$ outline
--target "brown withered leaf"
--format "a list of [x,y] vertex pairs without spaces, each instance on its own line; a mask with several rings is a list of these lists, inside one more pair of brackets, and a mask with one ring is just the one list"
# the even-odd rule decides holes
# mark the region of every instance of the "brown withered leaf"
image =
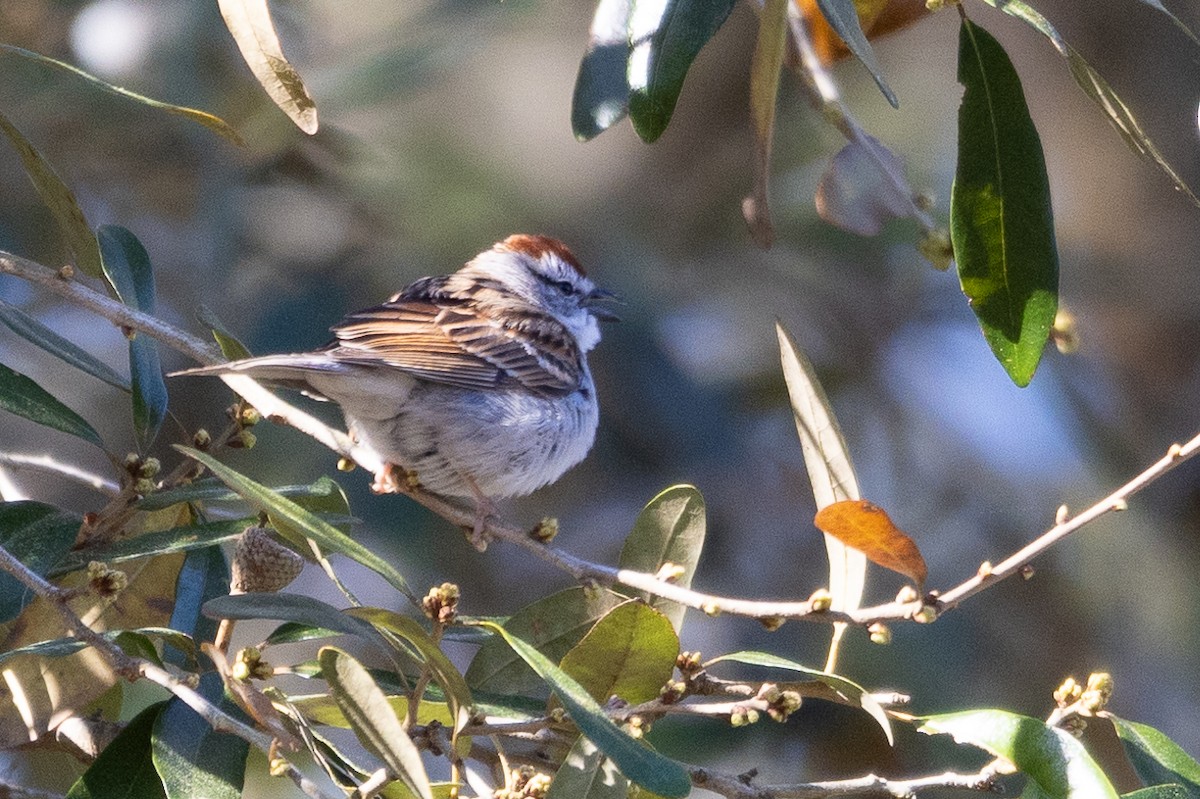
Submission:
[[866,500],[844,500],[829,505],[821,509],[814,518],[814,525],[823,532],[860,551],[869,559],[878,565],[911,578],[916,582],[918,589],[922,589],[927,576],[927,566],[915,542],[895,525],[883,509]]
[[[907,26],[925,16],[930,16],[923,0],[854,0],[862,29],[870,40]],[[808,26],[814,47],[822,62],[827,65],[848,55],[849,50],[825,20],[817,5],[817,0],[796,0],[802,14]]]

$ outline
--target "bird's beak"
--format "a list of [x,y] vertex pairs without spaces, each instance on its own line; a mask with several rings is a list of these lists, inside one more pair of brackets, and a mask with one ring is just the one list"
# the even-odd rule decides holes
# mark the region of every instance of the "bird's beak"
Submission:
[[594,317],[602,321],[620,321],[620,316],[612,309],[596,304],[602,302],[614,302],[618,304],[623,304],[621,297],[617,294],[606,289],[596,288],[591,291],[586,298],[584,305]]

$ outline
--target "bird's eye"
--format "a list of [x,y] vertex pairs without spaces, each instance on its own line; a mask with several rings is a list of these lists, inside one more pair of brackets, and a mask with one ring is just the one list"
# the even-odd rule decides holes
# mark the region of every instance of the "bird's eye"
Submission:
[[560,280],[555,283],[556,287],[565,295],[571,295],[576,293],[575,284],[567,280]]

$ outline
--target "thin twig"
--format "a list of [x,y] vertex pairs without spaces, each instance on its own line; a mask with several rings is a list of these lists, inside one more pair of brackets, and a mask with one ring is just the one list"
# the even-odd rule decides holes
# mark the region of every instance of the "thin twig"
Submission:
[[846,796],[912,797],[923,791],[941,788],[957,788],[985,792],[996,792],[995,775],[990,773],[963,774],[948,772],[942,774],[901,780],[890,780],[873,774],[853,779],[807,783],[756,786],[741,777],[689,766],[688,770],[694,786],[734,799],[823,799]]
[[37,455],[22,453],[8,453],[0,452],[0,464],[21,468],[52,472],[90,487],[109,496],[114,496],[119,493],[120,487],[116,482],[73,465],[61,462],[48,455]]

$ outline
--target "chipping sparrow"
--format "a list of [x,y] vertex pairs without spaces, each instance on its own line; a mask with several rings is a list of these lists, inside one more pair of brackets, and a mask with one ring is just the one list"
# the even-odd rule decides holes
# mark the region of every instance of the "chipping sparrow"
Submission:
[[[264,356],[181,372],[176,374],[241,373],[305,392],[340,404],[352,437],[375,452],[387,466],[375,476],[374,491],[395,492],[398,480],[413,477],[432,493],[476,500],[476,537],[494,499],[527,494],[555,480],[585,457],[594,442],[599,408],[585,354],[601,339],[597,319],[616,318],[593,303],[615,296],[594,286],[568,248],[556,239],[537,235],[513,235],[483,252],[454,274],[419,279],[379,306],[352,313],[332,329],[337,339],[315,352]],[[408,474],[398,479],[395,468]]]

